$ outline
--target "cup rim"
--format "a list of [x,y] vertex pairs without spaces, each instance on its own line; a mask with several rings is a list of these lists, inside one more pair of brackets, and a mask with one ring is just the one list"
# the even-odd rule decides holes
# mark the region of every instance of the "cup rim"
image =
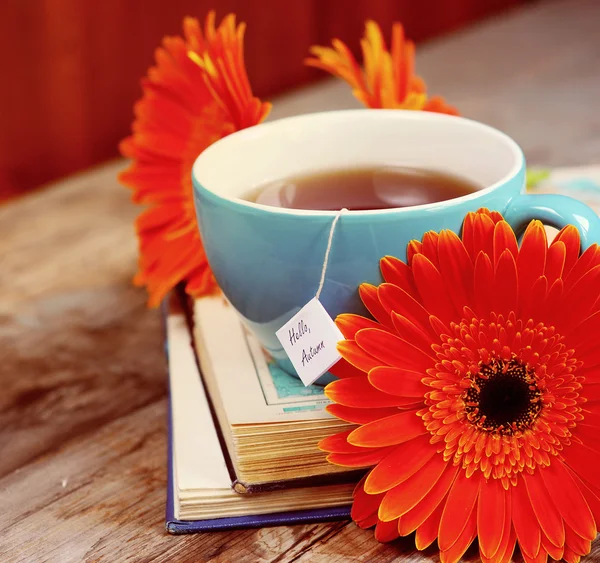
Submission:
[[238,142],[245,137],[251,138],[256,135],[258,130],[264,131],[275,130],[295,122],[301,123],[307,120],[315,120],[353,118],[358,117],[372,119],[388,119],[434,121],[459,120],[465,125],[494,136],[502,141],[513,153],[515,160],[513,167],[501,178],[489,186],[465,195],[447,200],[412,206],[367,210],[346,210],[344,216],[373,216],[394,213],[406,213],[462,203],[473,200],[490,193],[517,177],[525,166],[525,159],[521,148],[509,135],[491,126],[466,117],[423,111],[392,109],[352,109],[348,110],[334,110],[301,114],[265,122],[237,131],[218,140],[203,151],[194,162],[191,175],[194,191],[202,189],[215,198],[248,208],[278,215],[336,217],[341,210],[320,210],[298,209],[271,206],[246,200],[235,196],[226,196],[212,190],[200,180],[202,169],[210,159],[215,148],[233,142]]

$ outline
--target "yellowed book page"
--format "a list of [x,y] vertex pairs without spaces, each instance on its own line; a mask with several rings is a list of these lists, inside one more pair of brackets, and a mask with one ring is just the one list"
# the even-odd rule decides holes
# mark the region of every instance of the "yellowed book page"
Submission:
[[308,421],[329,420],[333,418],[324,409],[331,402],[325,397],[322,387],[312,386],[305,388],[300,380],[287,374],[274,365],[269,363],[256,339],[244,329],[234,309],[221,296],[197,299],[194,305],[194,336],[205,380],[212,396],[214,387],[219,396],[230,426],[266,423],[288,423],[296,421]]
[[182,491],[193,489],[203,489],[228,495],[232,494],[231,482],[223,454],[200,378],[190,340],[189,330],[183,314],[170,314],[167,318],[167,335],[169,354],[169,369],[172,416],[173,455],[176,507]]

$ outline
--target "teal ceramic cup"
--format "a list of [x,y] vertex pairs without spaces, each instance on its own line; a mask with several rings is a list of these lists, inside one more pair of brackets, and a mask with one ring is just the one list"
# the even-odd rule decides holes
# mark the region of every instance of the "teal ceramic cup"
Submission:
[[[482,187],[478,191],[456,199],[412,207],[344,212],[336,226],[320,300],[332,318],[344,312],[366,313],[358,296],[358,287],[362,282],[382,283],[378,260],[388,254],[405,260],[407,244],[430,230],[450,229],[459,233],[466,213],[484,207],[501,212],[516,231],[522,231],[532,218],[558,228],[571,223],[579,228],[584,246],[600,239],[600,220],[590,208],[571,198],[555,195],[524,195],[525,161],[521,149],[510,137],[490,127],[468,119],[434,113],[396,110],[353,110],[302,115],[262,124],[230,135],[210,146],[197,158],[192,171],[197,216],[208,261],[221,288],[246,325],[280,366],[291,374],[295,372],[274,333],[314,296],[319,285],[330,228],[337,212],[300,210],[266,206],[241,199],[243,195],[262,185],[291,176],[328,170],[394,165],[440,171],[462,177]],[[323,384],[331,376],[327,374],[318,381]]]

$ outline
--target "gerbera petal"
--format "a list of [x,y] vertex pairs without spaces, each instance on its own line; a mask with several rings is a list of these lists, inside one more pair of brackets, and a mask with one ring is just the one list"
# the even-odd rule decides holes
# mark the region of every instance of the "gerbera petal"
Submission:
[[443,509],[445,503],[443,501],[455,479],[459,469],[457,466],[447,465],[446,469],[442,475],[422,500],[421,502],[404,514],[400,520],[399,527],[400,535],[405,536],[413,532],[426,521],[436,508]]
[[542,550],[546,551],[551,558],[558,561],[562,559],[564,552],[564,546],[556,546],[546,537],[544,533],[542,533],[541,540]]
[[566,255],[566,245],[561,241],[554,241],[550,246],[547,253],[547,258],[545,268],[545,274],[550,284],[551,284],[562,275],[565,263]]
[[594,516],[597,529],[600,522],[600,491],[581,479],[577,474],[567,467],[568,470],[582,492],[591,511]]
[[355,341],[366,353],[378,359],[384,364],[391,366],[420,371],[432,367],[433,361],[433,352],[430,350],[422,350],[390,333],[376,329],[364,329],[356,333]]
[[366,283],[362,283],[359,288],[359,294],[362,301],[373,317],[383,325],[389,329],[393,329],[393,325],[387,311],[385,310],[378,297],[378,289],[376,286]]
[[393,64],[393,74],[396,82],[395,89],[396,99],[400,100],[405,98],[409,92],[410,82],[414,72],[414,44],[406,40],[401,23],[395,22],[392,27],[391,53]]
[[391,521],[392,522],[378,520],[374,533],[374,535],[376,540],[383,543],[392,541],[399,537],[398,531],[398,527],[397,520]]
[[[511,508],[512,500],[511,487],[506,491],[505,500],[504,521],[502,537],[500,541],[496,552],[490,557],[485,556],[481,548],[481,540],[480,543],[480,553],[483,563],[509,563],[513,554],[516,541],[516,534],[511,524],[512,516]],[[478,527],[478,535],[480,532],[479,525]]]
[[399,411],[396,407],[374,408],[362,408],[350,407],[334,403],[326,406],[326,411],[340,419],[355,424],[363,424],[395,414]]
[[398,286],[414,298],[417,297],[417,293],[416,288],[411,270],[408,265],[397,258],[390,256],[386,256],[380,260],[380,267],[382,275],[386,282]]
[[555,546],[559,547],[564,545],[565,535],[563,522],[560,514],[551,499],[542,479],[539,475],[531,475],[524,473],[522,477],[525,484],[530,502],[536,517],[544,534]]
[[578,358],[581,354],[581,348],[587,344],[596,344],[598,340],[598,331],[600,331],[600,310],[582,320],[569,333],[564,335],[574,348],[576,347],[578,354]]
[[382,362],[364,351],[355,341],[346,340],[338,343],[337,346],[337,350],[344,359],[353,366],[366,374],[372,369],[382,364]]
[[185,289],[186,293],[193,297],[215,293],[219,290],[211,270],[206,263],[193,270],[188,274]]
[[479,252],[483,251],[489,258],[493,260],[493,249],[494,245],[493,240],[493,235],[495,228],[495,222],[491,216],[480,209],[474,216],[473,221],[473,235],[474,257],[478,256]]
[[503,535],[504,530],[506,505],[505,498],[507,493],[498,479],[492,479],[481,484],[478,500],[477,513],[477,526],[480,549],[483,555],[490,558],[498,551]]
[[349,443],[365,447],[383,447],[407,442],[421,435],[425,434],[427,430],[421,418],[416,415],[416,410],[402,412],[379,420],[377,420],[363,425],[352,431],[348,438]]
[[399,398],[380,391],[371,385],[367,378],[354,377],[352,378],[342,379],[331,382],[326,386],[324,391],[326,396],[333,401],[338,404],[350,407],[366,408],[373,407],[392,407],[397,405]]
[[535,220],[530,222],[524,234],[518,256],[517,263],[519,286],[519,299],[522,301],[529,299],[534,282],[544,273],[546,261],[547,244],[546,233],[543,224],[539,221]]
[[362,453],[369,450],[348,443],[347,437],[353,430],[348,430],[346,431],[337,433],[321,440],[318,444],[318,448],[325,452],[334,453]]
[[541,539],[541,532],[539,524],[530,502],[526,487],[521,478],[516,485],[512,489],[512,520],[520,547],[523,554],[531,558],[535,558],[540,551]]
[[458,110],[454,106],[448,105],[445,101],[443,97],[439,96],[433,96],[428,99],[422,109],[425,111],[448,114],[451,115],[459,115]]
[[[600,381],[597,383],[585,384],[583,389],[580,394],[583,395],[588,403],[592,402],[596,402],[600,401]],[[594,339],[597,339],[597,333],[591,333],[594,335]],[[600,372],[595,379],[600,380]]]
[[529,299],[524,302],[519,302],[520,311],[519,316],[522,319],[527,321],[530,319],[540,319],[545,313],[546,301],[548,290],[548,282],[546,276],[541,276],[534,282]]
[[482,563],[510,563],[516,546],[516,535],[514,529],[510,525],[510,519],[507,523],[509,530],[508,534],[506,534],[498,551],[493,557],[487,558],[482,555]]
[[564,289],[563,290],[564,285],[563,280],[559,278],[549,287],[546,298],[544,316],[541,320],[544,322],[551,322],[550,320],[555,313],[560,310],[559,304],[561,303],[563,297]]
[[351,510],[351,516],[354,521],[363,520],[368,517],[377,514],[378,508],[385,493],[377,494],[367,494],[364,490],[364,485],[367,475],[364,475],[356,486],[353,493],[353,497],[354,501]]
[[415,399],[422,399],[424,395],[430,388],[422,383],[421,380],[424,376],[422,373],[400,368],[382,366],[372,369],[369,373],[369,380],[372,385],[381,391],[393,395]]
[[341,314],[336,317],[335,323],[346,339],[350,340],[354,339],[356,332],[364,328],[372,328],[383,329],[383,326],[375,321],[359,315],[353,314]]
[[573,225],[568,225],[559,231],[551,244],[557,244],[561,241],[565,246],[565,259],[563,269],[563,276],[566,277],[569,273],[579,257],[580,249],[580,238],[578,229]]
[[370,467],[379,463],[393,452],[395,446],[391,446],[386,448],[371,448],[372,451],[367,451],[360,453],[332,453],[327,456],[327,460],[332,464],[350,468],[365,468]]
[[499,222],[504,220],[504,219],[501,213],[497,211],[488,209],[488,208],[483,207],[478,209],[476,213],[483,216],[489,217],[492,221],[495,226]]
[[376,513],[375,513],[361,520],[355,520],[356,524],[361,528],[363,529],[367,529],[372,527],[376,525],[378,521]]
[[422,244],[421,241],[415,240],[411,240],[407,246],[407,261],[408,265],[412,268],[413,259],[415,255],[421,253]]
[[561,461],[555,460],[549,466],[539,471],[552,500],[564,520],[577,534],[586,539],[593,540],[596,536],[596,527],[593,516],[580,490]]
[[494,279],[494,269],[490,257],[482,251],[476,256],[474,271],[474,307],[476,312],[482,316],[488,315],[491,311],[493,305],[494,299],[493,293],[495,284]]
[[591,244],[575,263],[569,273],[562,276],[565,282],[565,290],[569,291],[580,279],[584,275],[591,269],[600,264],[600,252],[597,244]]
[[394,326],[396,330],[396,334],[403,340],[411,343],[416,347],[423,350],[431,349],[432,340],[431,335],[426,332],[420,327],[416,325],[408,318],[402,315],[392,312],[391,317]]
[[429,444],[429,437],[425,434],[414,439],[395,447],[393,451],[376,466],[369,474],[365,482],[365,491],[370,494],[375,494],[385,492],[402,482],[421,469],[430,458],[436,454],[435,448]]
[[563,558],[566,563],[580,563],[582,557],[576,554],[567,547],[565,547],[563,555]]
[[600,415],[593,413],[585,412],[583,421],[579,421],[573,433],[574,438],[582,442],[595,451],[600,453],[600,436],[599,432],[600,426],[598,423]]
[[402,315],[426,332],[429,330],[429,313],[414,297],[399,287],[385,282],[378,287],[378,296],[381,303],[389,316],[391,312],[396,312]]
[[416,286],[419,292],[424,307],[431,313],[443,320],[447,321],[453,319],[457,316],[454,308],[445,287],[444,281],[433,263],[422,254],[417,254],[413,260],[412,268]]
[[518,246],[516,237],[514,231],[506,221],[503,220],[495,224],[493,238],[493,259],[495,264],[497,264],[502,253],[507,249],[513,256],[516,259],[518,255]]
[[439,235],[436,231],[428,231],[423,234],[422,240],[422,245],[420,253],[424,255],[434,266],[436,269],[439,268],[438,249],[438,245]]
[[578,443],[577,441],[572,441],[568,448],[563,451],[563,457],[567,466],[582,479],[592,484],[597,482],[598,478],[598,467],[600,467],[600,453],[589,447],[585,444]]
[[423,550],[430,546],[436,539],[439,527],[439,524],[443,510],[443,505],[439,504],[435,509],[417,529],[415,537],[415,547],[419,550]]
[[474,239],[474,221],[475,213],[469,212],[465,217],[463,221],[461,236],[461,239],[472,261],[474,262],[478,254],[475,250]]
[[352,377],[363,377],[366,375],[364,371],[360,370],[351,364],[342,357],[338,362],[331,367],[328,371],[335,376],[341,379]]
[[507,248],[500,256],[496,264],[494,290],[494,311],[498,314],[502,314],[506,316],[512,311],[516,311],[518,306],[518,291],[517,266],[513,254]]
[[447,498],[440,524],[438,542],[441,551],[448,551],[457,541],[460,537],[468,522],[473,518],[476,525],[477,517],[475,506],[479,494],[480,486],[480,472],[474,473],[471,477],[467,477],[465,471],[461,471],[458,475],[451,488]]
[[569,526],[565,524],[565,548],[567,547],[571,550],[576,554],[581,556],[586,555],[590,552],[591,548],[591,541],[583,538],[579,535]]
[[476,510],[473,509],[470,514],[467,520],[458,536],[451,546],[444,550],[440,546],[440,559],[441,563],[458,563],[476,537],[477,531],[477,521]]
[[406,480],[387,492],[379,508],[378,516],[381,520],[388,521],[397,519],[417,505],[429,492],[437,482],[445,471],[447,464],[442,455],[435,455],[424,465],[422,469]]
[[473,292],[473,277],[474,265],[463,243],[456,234],[449,230],[443,230],[440,234],[438,246],[439,262],[439,269],[441,276],[445,281],[445,285],[457,311],[462,311],[464,306],[470,306]]
[[561,310],[556,312],[556,317],[558,322],[558,314],[561,313],[560,324],[560,330],[565,333],[590,314],[595,300],[583,296],[597,295],[600,288],[600,264],[587,271],[564,295]]

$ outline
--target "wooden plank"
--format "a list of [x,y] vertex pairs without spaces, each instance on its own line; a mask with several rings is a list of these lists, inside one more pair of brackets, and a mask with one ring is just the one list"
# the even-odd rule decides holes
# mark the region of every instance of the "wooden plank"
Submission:
[[600,3],[595,0],[541,1],[526,9],[518,9],[477,24],[448,37],[433,40],[417,53],[417,71],[426,79],[430,92],[442,95],[466,116],[502,129],[521,145],[529,164],[561,166],[595,163],[600,162],[600,115],[594,110],[600,97],[600,79],[597,68],[600,63],[600,37],[597,24],[600,20]]
[[3,389],[0,399],[0,448],[0,476],[8,473],[71,439],[165,395],[165,367],[159,314],[145,309],[145,295],[129,285],[134,270],[136,249],[132,226],[135,209],[127,202],[127,191],[117,186],[115,175],[120,163],[69,181],[60,187],[0,209],[0,254],[2,261],[0,272],[0,348],[6,351],[0,364],[0,379]]
[[127,557],[140,561],[270,561],[293,545],[303,546],[319,539],[330,527],[339,528],[343,523],[246,530],[175,537],[167,535],[164,528],[166,428],[166,400],[162,399],[106,425],[53,455],[14,472],[0,481],[0,530],[0,560],[4,562],[21,561],[58,561],[62,563],[89,561],[113,562]]

